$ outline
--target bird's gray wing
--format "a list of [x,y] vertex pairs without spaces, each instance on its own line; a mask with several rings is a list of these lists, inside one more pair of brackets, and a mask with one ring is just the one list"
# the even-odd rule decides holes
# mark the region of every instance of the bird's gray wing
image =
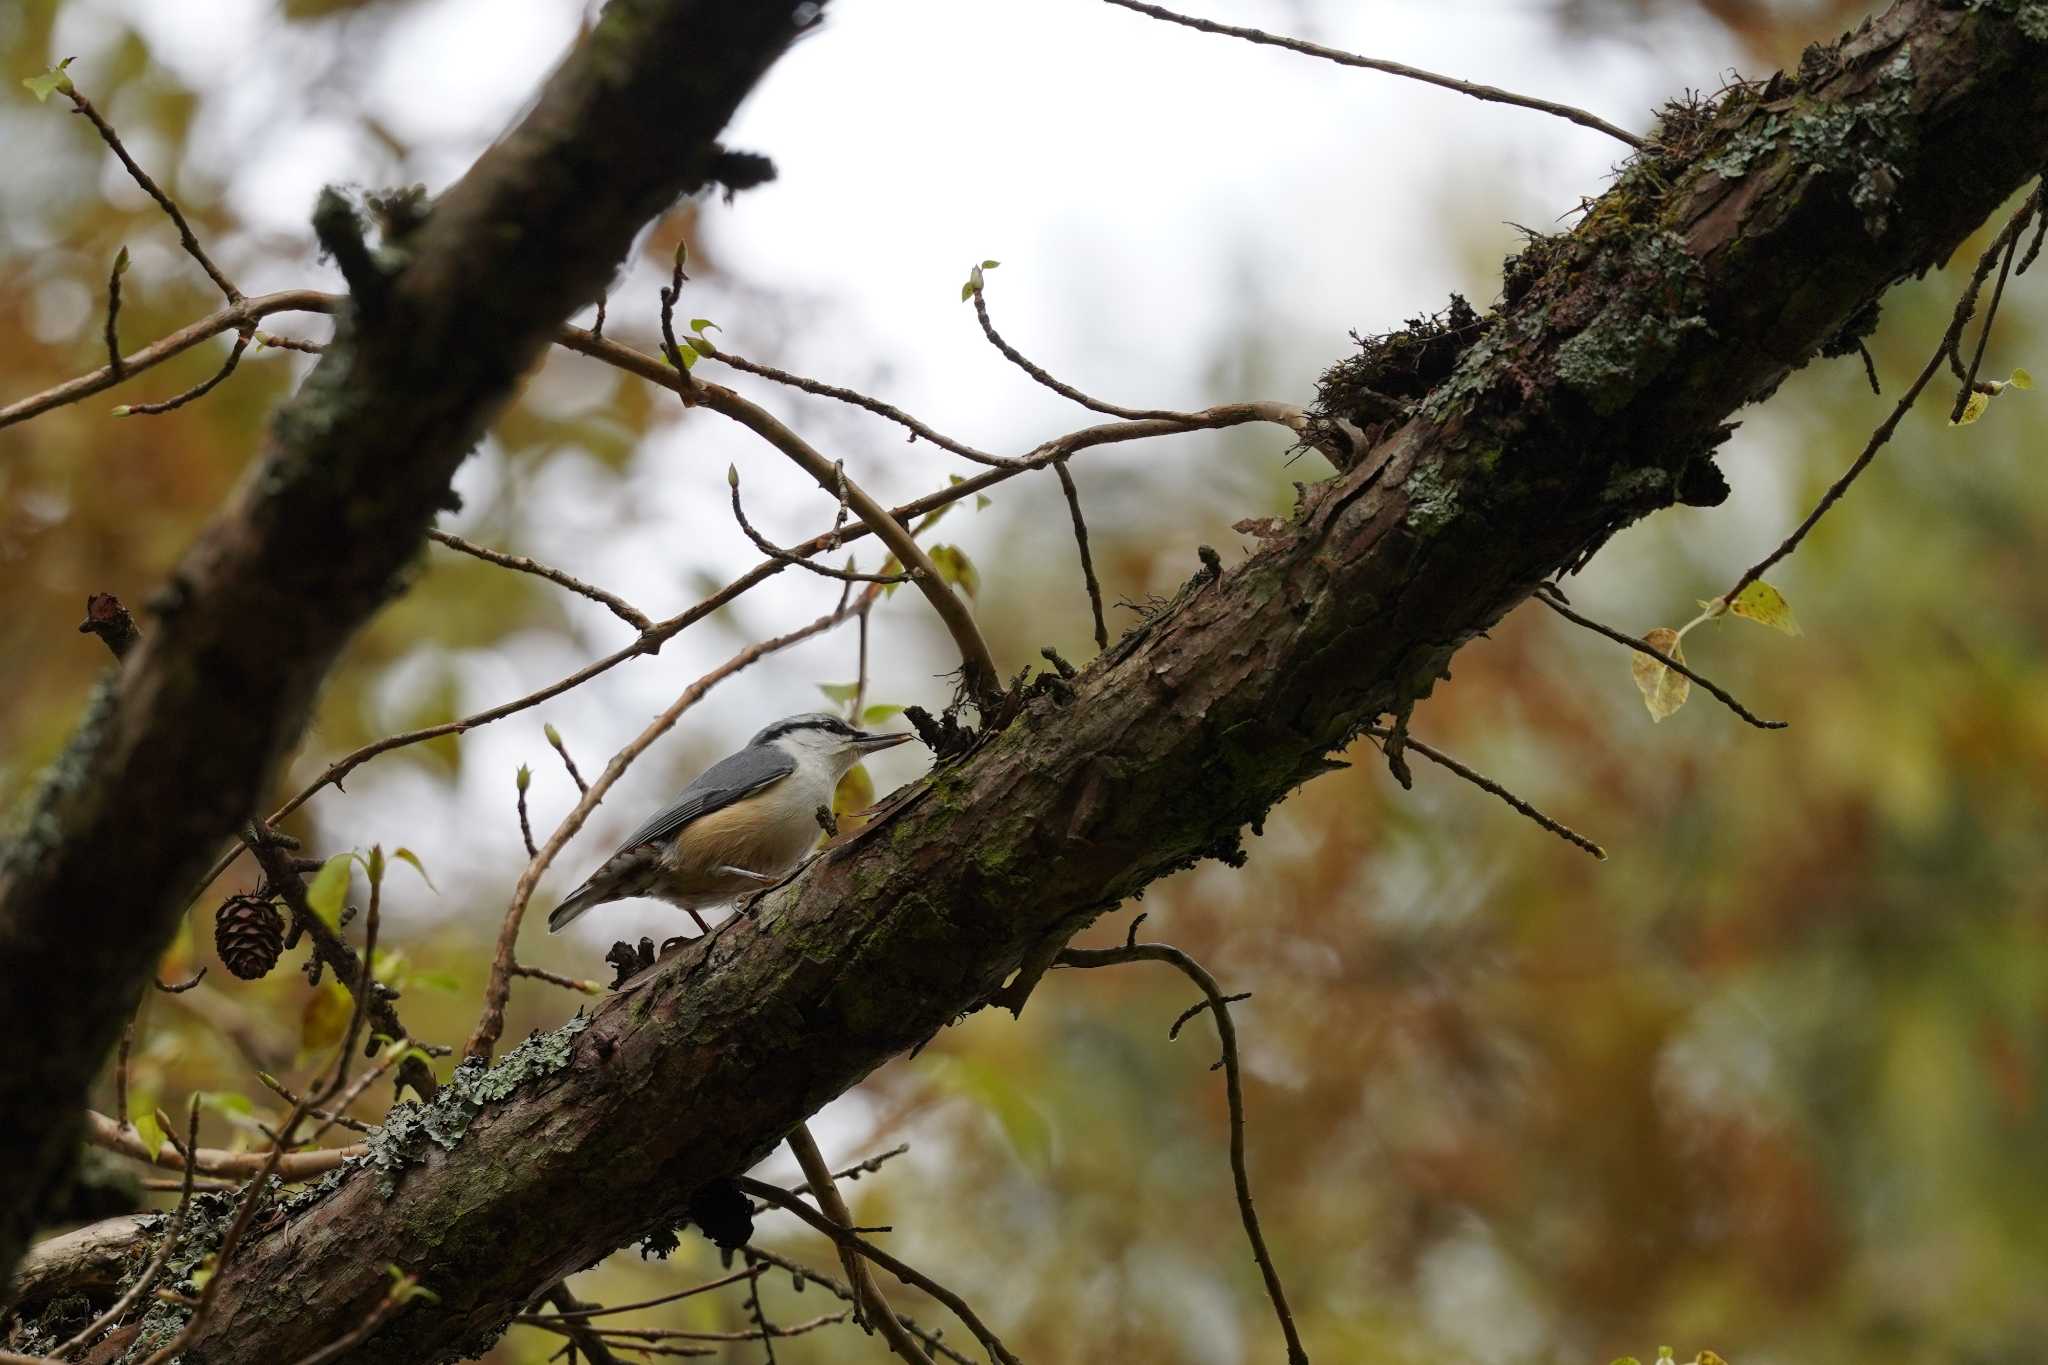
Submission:
[[657,812],[621,844],[621,852],[673,835],[692,821],[772,785],[795,770],[795,761],[778,749],[764,747],[744,750],[720,761],[695,779],[672,804]]

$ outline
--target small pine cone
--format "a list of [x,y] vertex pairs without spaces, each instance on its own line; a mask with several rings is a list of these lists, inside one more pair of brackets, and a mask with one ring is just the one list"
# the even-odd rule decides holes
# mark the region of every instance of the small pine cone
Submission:
[[283,916],[269,900],[255,896],[235,895],[224,901],[216,912],[215,935],[217,954],[230,972],[243,980],[256,980],[268,974],[278,962],[283,946]]

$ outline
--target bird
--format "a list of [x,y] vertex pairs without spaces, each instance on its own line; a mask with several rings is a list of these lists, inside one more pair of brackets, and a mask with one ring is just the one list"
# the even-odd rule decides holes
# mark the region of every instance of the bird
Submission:
[[688,911],[701,929],[709,928],[697,911],[779,883],[801,864],[820,833],[819,808],[830,808],[839,779],[864,757],[915,738],[911,733],[867,733],[826,712],[809,712],[780,719],[759,730],[744,747],[705,770],[670,804],[654,814],[548,915],[549,932],[559,931],[594,906],[629,897],[652,896]]

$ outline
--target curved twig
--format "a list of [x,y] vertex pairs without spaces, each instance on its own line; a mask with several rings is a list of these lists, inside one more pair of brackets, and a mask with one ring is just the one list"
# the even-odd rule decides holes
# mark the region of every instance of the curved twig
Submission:
[[[89,1109],[85,1115],[85,1138],[91,1145],[168,1170],[181,1171],[186,1163],[171,1144],[152,1154],[135,1129]],[[302,1181],[332,1170],[349,1158],[363,1155],[368,1149],[360,1145],[286,1154],[273,1172],[286,1181]],[[193,1163],[199,1172],[209,1175],[244,1179],[263,1170],[270,1154],[266,1151],[234,1152],[218,1149],[196,1148]]]
[[[1235,1028],[1228,1006],[1233,997],[1226,996],[1211,974],[1187,953],[1168,944],[1130,942],[1117,949],[1063,949],[1054,960],[1055,967],[1093,968],[1139,961],[1159,961],[1174,966],[1197,985],[1215,1021],[1221,1045],[1230,1120],[1230,1157],[1237,1202],[1249,1242],[1286,1341],[1289,1365],[1307,1365],[1308,1358],[1293,1320],[1278,1273],[1264,1239],[1255,1210],[1245,1160],[1245,1114]],[[1176,1031],[1187,1020],[1185,1015],[1173,1025]]]
[[1131,409],[1099,400],[1058,379],[1033,362],[1005,340],[994,327],[985,300],[985,288],[977,279],[971,295],[977,318],[986,338],[1010,361],[1037,382],[1079,405],[1104,414],[1131,420],[1153,420],[1182,421],[1190,415],[1163,409]]
[[[756,548],[778,562],[846,583],[898,584],[919,578],[921,571],[913,570],[896,573],[864,573],[817,563],[799,554],[778,547],[755,528],[745,515],[740,494],[740,481],[735,464],[728,471],[731,508],[739,526]],[[835,463],[838,483],[842,491],[841,516],[847,505],[843,491],[849,488],[843,473],[843,466]],[[835,524],[834,535],[840,534],[840,528]]]
[[204,396],[228,378],[236,369],[244,352],[250,343],[252,330],[239,331],[224,362],[211,377],[166,400],[119,406],[114,411],[115,416],[146,415],[157,415],[178,409]]
[[900,408],[852,389],[826,383],[741,357],[701,337],[692,337],[691,345],[702,355],[754,376],[857,407],[897,424],[938,447],[976,463],[998,468],[1021,468],[1024,462],[1020,459],[992,454],[950,438]]
[[429,538],[450,548],[498,566],[540,577],[604,606],[623,621],[643,632],[652,629],[653,623],[644,613],[616,595],[531,558],[494,551],[440,529],[428,529]]
[[1208,33],[1234,37],[1258,44],[1275,46],[1349,66],[1377,71],[1452,90],[1482,101],[1505,104],[1545,113],[1606,134],[1635,148],[1644,147],[1644,140],[1584,110],[1474,82],[1469,82],[1383,59],[1368,57],[1260,30],[1219,23],[1184,15],[1138,0],[1106,0],[1111,4],[1158,19]]

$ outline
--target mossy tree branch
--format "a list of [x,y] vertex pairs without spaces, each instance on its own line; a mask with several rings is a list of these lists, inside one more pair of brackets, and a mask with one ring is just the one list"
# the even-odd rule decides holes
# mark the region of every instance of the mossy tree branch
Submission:
[[37,796],[26,831],[0,869],[0,1036],[37,1039],[0,1066],[0,1279],[15,1262],[34,1224],[36,1200],[70,1158],[86,1086],[116,1039],[207,860],[255,809],[324,674],[355,629],[397,590],[460,461],[567,316],[602,291],[638,229],[682,194],[704,186],[722,164],[715,138],[743,96],[819,7],[724,0],[614,0],[519,124],[437,200],[398,203],[380,251],[365,250],[358,219],[338,195],[325,195],[315,227],[350,276],[353,308],[300,392],[278,413],[269,448],[150,603],[153,625],[94,695],[78,732]]
[[1235,856],[1241,834],[1366,727],[1425,696],[1457,650],[1630,521],[1680,500],[1711,503],[1725,490],[1710,460],[1734,411],[1766,396],[1898,280],[1937,264],[2048,159],[2048,64],[2040,4],[1903,2],[1792,79],[1735,98],[1678,154],[1661,142],[1564,237],[1537,243],[1510,274],[1502,305],[1402,417],[1342,397],[1377,389],[1353,364],[1326,376],[1324,416],[1378,431],[1377,441],[1233,569],[1197,573],[1173,600],[1071,680],[1071,700],[1037,695],[1005,731],[928,778],[792,886],[686,949],[537,1048],[553,1059],[544,1070],[508,1072],[450,1150],[423,1144],[395,1171],[357,1170],[224,1272],[218,1313],[186,1355],[194,1365],[288,1360],[344,1334],[392,1262],[416,1268],[443,1297],[396,1320],[358,1361],[429,1361],[489,1338],[533,1292],[679,1215],[697,1189],[759,1161],[806,1115],[992,994],[1035,946],[1197,858]]

